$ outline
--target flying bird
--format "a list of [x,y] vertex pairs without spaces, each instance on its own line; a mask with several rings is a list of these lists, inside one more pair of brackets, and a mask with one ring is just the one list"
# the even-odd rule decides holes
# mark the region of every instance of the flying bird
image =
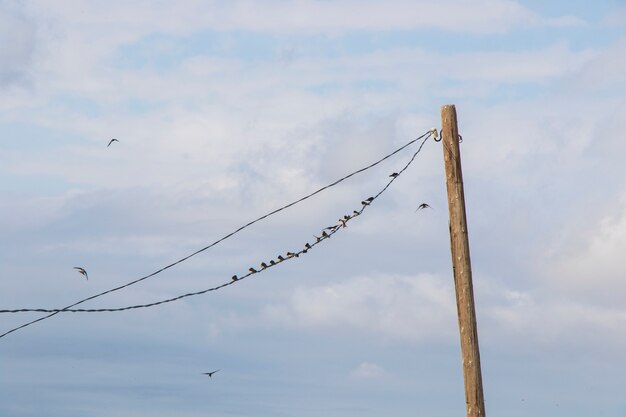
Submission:
[[430,208],[432,207],[427,204],[427,203],[423,203],[421,204],[417,207],[416,212],[420,210],[421,209]]
[[219,371],[219,369],[211,372],[202,373],[210,377],[213,377],[211,376]]
[[78,270],[78,272],[85,276],[88,281],[88,274],[86,270],[84,268],[80,267],[74,267],[74,269]]
[[114,142],[119,142],[119,140],[114,138],[112,139],[111,139],[107,146],[108,147]]

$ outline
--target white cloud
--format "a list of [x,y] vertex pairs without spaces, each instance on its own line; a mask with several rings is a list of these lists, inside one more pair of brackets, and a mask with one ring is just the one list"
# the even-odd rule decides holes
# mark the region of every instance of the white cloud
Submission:
[[583,92],[588,94],[607,93],[612,93],[622,97],[626,87],[626,83],[621,75],[626,71],[626,37],[622,37],[612,44],[594,54],[593,59],[589,60],[580,69],[567,78],[568,84],[568,88],[579,94]]
[[623,7],[619,8],[606,16],[603,20],[603,23],[612,26],[622,26],[626,24],[626,7],[622,6]]
[[507,84],[541,82],[546,82],[554,78],[578,71],[585,64],[591,61],[595,54],[590,51],[571,51],[565,43],[557,43],[544,48],[532,50],[509,52],[466,53],[453,56],[447,59],[451,63],[443,66],[449,70],[449,75],[452,79],[478,81],[488,81],[492,83],[503,83]]
[[[331,2],[306,0],[257,2],[245,0],[226,2],[187,1],[164,7],[155,7],[154,2],[145,1],[129,3],[109,2],[106,8],[96,3],[86,4],[81,9],[83,19],[79,20],[75,18],[76,9],[72,2],[55,2],[53,7],[46,3],[34,2],[31,7],[55,18],[70,21],[75,27],[83,29],[92,28],[98,31],[107,28],[115,39],[130,39],[123,34],[134,33],[136,37],[142,32],[158,30],[172,33],[185,34],[203,28],[218,30],[248,30],[273,33],[341,33],[352,30],[398,30],[418,28],[428,28],[462,32],[487,33],[505,32],[517,27],[543,25],[554,26],[567,26],[583,24],[580,18],[565,15],[555,18],[543,18],[516,2],[509,0],[485,0],[470,2],[459,0],[447,0],[438,2],[399,0],[386,2],[345,0]],[[142,15],[139,23],[133,16]],[[124,4],[124,11],[120,8],[119,4]]]
[[23,16],[18,3],[8,1],[0,3],[0,46],[0,63],[0,87],[9,85],[13,83],[23,81],[27,76],[29,72],[29,68],[35,52],[35,27],[34,23]]
[[622,295],[626,289],[626,282],[624,278],[624,253],[626,253],[626,197],[622,195],[617,204],[588,213],[588,223],[584,224],[572,225],[572,230],[566,232],[567,240],[559,239],[553,243],[545,272],[546,277],[551,286],[561,292],[582,295],[586,298],[592,297],[601,302],[617,303],[626,308]]
[[374,363],[366,362],[361,362],[355,369],[351,371],[350,376],[355,379],[366,380],[380,379],[386,375],[386,372],[384,368]]
[[481,311],[479,323],[479,339],[488,345],[509,346],[518,351],[537,351],[548,347],[553,348],[566,344],[574,348],[592,348],[599,345],[608,350],[617,350],[626,346],[626,340],[621,331],[626,325],[626,305],[620,308],[594,304],[590,300],[582,301],[555,294],[551,297],[533,295],[529,292],[505,291],[495,300],[484,302],[478,307]]
[[389,339],[415,341],[439,340],[449,338],[455,329],[456,307],[451,288],[437,277],[426,275],[408,277],[382,276],[352,278],[339,283],[309,288],[299,287],[295,289],[288,303],[271,305],[266,308],[266,317],[275,323],[304,328],[322,328],[339,329],[344,328],[374,333]]

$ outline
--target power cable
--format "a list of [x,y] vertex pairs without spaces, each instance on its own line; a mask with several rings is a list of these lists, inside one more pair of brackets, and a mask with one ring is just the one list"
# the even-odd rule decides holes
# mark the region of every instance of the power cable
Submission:
[[[118,290],[125,288],[156,275],[210,248],[227,239],[246,228],[264,219],[303,201],[327,189],[336,185],[357,174],[372,168],[419,140],[424,139],[411,159],[399,172],[394,174],[386,186],[370,199],[368,204],[364,204],[359,214],[373,201],[386,191],[393,181],[407,169],[421,150],[427,140],[431,136],[436,137],[436,130],[432,129],[423,134],[375,162],[365,167],[351,173],[297,200],[264,215],[250,222],[210,244],[152,273],[125,284],[83,299],[61,309],[28,309],[0,310],[1,313],[43,312],[51,314],[34,320],[14,328],[0,335],[0,338],[62,312],[104,312],[123,311],[133,309],[150,307],[175,301],[180,299],[213,291],[223,288],[260,271],[251,272],[235,280],[204,290],[175,297],[157,302],[113,309],[71,309],[74,307],[85,302]],[[338,229],[334,229],[328,236],[335,233]],[[317,244],[322,240],[318,240],[313,246]],[[287,258],[291,259],[296,256]]]

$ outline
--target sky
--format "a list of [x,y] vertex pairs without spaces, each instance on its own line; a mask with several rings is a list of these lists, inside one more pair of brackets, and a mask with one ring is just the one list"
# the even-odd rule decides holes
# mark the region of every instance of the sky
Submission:
[[[493,416],[625,416],[626,283],[622,259],[626,246],[626,139],[626,2],[569,0],[311,1],[0,1],[0,309],[58,308],[144,276],[213,242],[245,224],[369,164],[440,124],[440,106],[455,103],[458,115],[486,411]],[[0,415],[17,417],[202,416],[463,416],[465,405],[449,241],[442,145],[429,139],[413,164],[360,216],[305,255],[217,291],[150,308],[114,313],[64,313],[0,338]],[[147,280],[83,304],[84,308],[106,308],[148,303],[219,285],[303,244],[379,190],[410,160],[415,145],[377,166],[245,230],[206,251]],[[0,333],[42,316],[38,313],[1,314]],[[89,280],[76,272],[75,265],[87,269]],[[201,374],[220,369],[211,379]],[[416,212],[423,201],[432,207]]]

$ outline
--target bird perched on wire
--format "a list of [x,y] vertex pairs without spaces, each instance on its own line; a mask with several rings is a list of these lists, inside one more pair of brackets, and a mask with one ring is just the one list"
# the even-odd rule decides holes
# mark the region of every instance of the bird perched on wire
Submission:
[[78,272],[85,276],[88,281],[88,274],[86,270],[84,268],[80,267],[74,267],[74,269],[78,270]]
[[119,140],[114,138],[110,140],[107,146],[108,147],[114,142],[119,142]]
[[359,212],[355,210],[354,210],[352,214],[352,217],[360,215],[360,212]]
[[277,258],[279,261],[280,262],[284,261],[286,259],[281,255],[280,254]]
[[249,271],[250,273],[254,273],[258,272],[255,268],[251,267],[250,269],[249,267]]
[[311,247],[311,246],[308,242],[307,244],[306,242],[305,247],[307,250],[312,248]]
[[270,260],[270,265],[273,266],[277,263],[273,260]]
[[218,372],[219,370],[219,369],[211,372],[209,372],[204,373],[202,374],[209,376],[207,377],[212,377],[213,375],[214,374]]
[[417,207],[416,212],[422,209],[429,208],[433,208],[426,203],[423,203],[421,204]]
[[390,175],[389,176],[389,177],[394,178],[398,176],[399,174],[395,172]]
[[341,226],[345,228],[346,226],[347,228],[346,221],[346,220],[342,218],[343,219],[339,219],[338,221]]
[[232,277],[232,281],[237,281],[238,279],[237,275],[233,275]]
[[263,269],[267,268],[268,265],[264,262],[261,263],[261,268]]
[[369,197],[369,198],[361,202],[362,205],[365,206],[369,205],[374,199],[374,197]]
[[322,238],[330,238],[330,235],[325,231],[323,231],[322,236]]

